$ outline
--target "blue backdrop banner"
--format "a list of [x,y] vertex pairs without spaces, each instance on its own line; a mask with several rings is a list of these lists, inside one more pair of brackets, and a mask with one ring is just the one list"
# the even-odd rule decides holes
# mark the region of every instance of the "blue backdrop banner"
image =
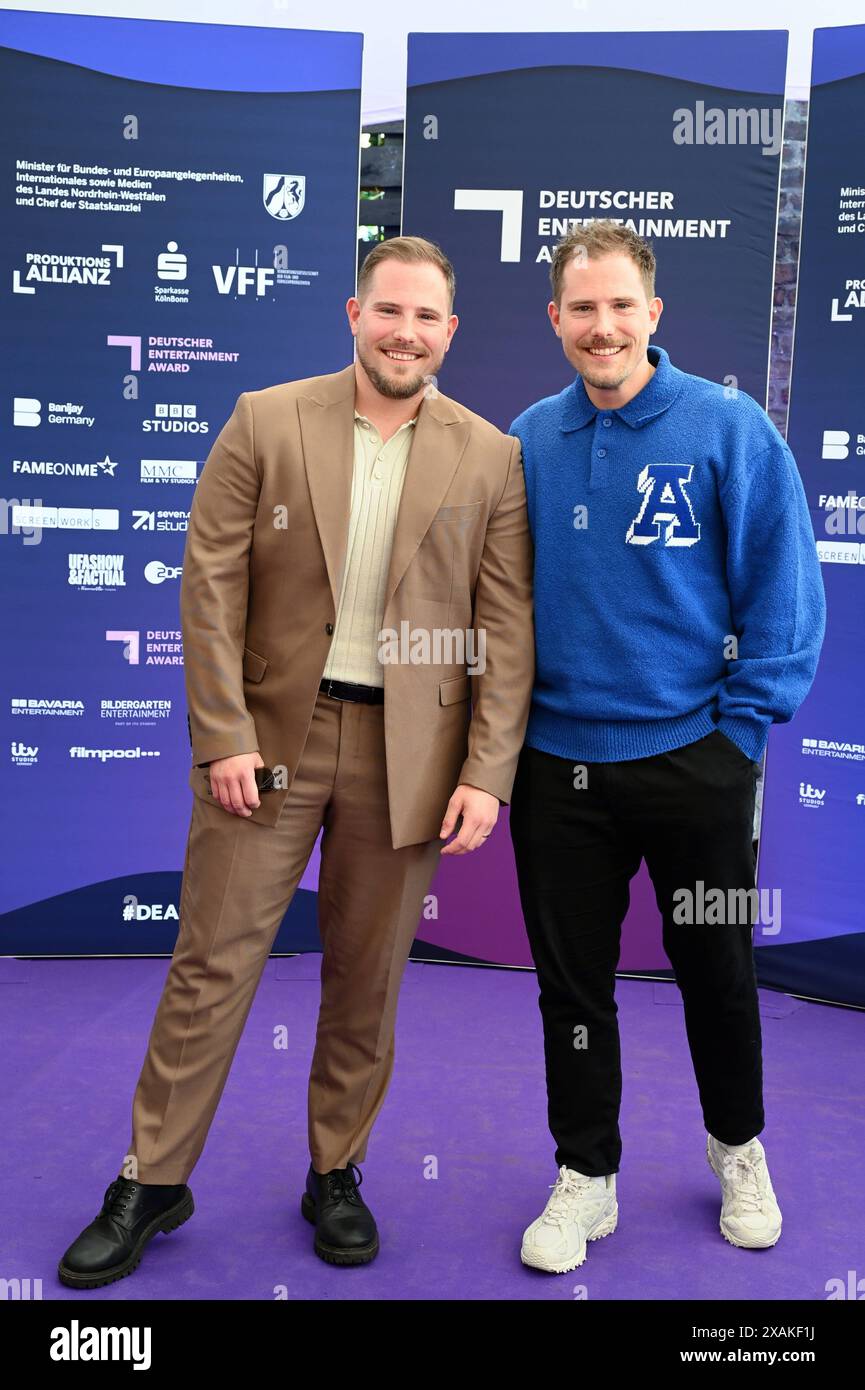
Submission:
[[[587,220],[607,217],[626,223],[652,243],[658,262],[656,287],[665,307],[654,341],[667,349],[674,365],[766,402],[787,46],[785,31],[716,33],[412,34],[409,39],[403,230],[439,241],[455,265],[459,322],[441,388],[505,429],[528,404],[560,391],[574,376],[547,317],[551,251],[562,234]],[[486,885],[484,926],[472,925],[470,950],[481,959],[525,964],[529,959],[514,892],[509,840],[499,834],[474,869]],[[643,872],[635,881],[621,961],[622,970],[666,970],[653,892]],[[458,912],[439,911],[437,945],[466,950],[467,932]],[[444,904],[453,868],[439,872],[438,896]]]
[[178,593],[190,499],[204,459],[241,391],[343,368],[352,356],[344,304],[355,289],[362,35],[7,12],[0,14],[0,78],[7,116],[0,129],[2,179],[3,525],[3,742],[9,751],[0,814],[4,861],[1,904],[2,953],[172,952],[177,932],[180,873],[191,802]]
[[784,922],[764,968],[773,984],[819,998],[865,1006],[865,705],[862,692],[865,667],[865,271],[865,181],[861,157],[865,141],[865,26],[815,30],[788,438],[803,477],[820,555],[827,601],[827,632],[814,686],[792,725],[774,727],[768,745],[760,866],[760,886],[780,890]]

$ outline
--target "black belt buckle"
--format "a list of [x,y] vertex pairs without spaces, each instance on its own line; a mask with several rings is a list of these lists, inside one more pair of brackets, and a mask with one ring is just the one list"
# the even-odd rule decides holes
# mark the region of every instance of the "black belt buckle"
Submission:
[[[375,687],[370,687],[350,682],[335,681],[325,678],[320,685],[320,690],[331,698],[344,702],[361,703],[375,703],[379,698],[379,690]],[[348,690],[353,686],[356,691],[364,693],[352,694],[337,694],[333,691],[335,686],[343,690]]]

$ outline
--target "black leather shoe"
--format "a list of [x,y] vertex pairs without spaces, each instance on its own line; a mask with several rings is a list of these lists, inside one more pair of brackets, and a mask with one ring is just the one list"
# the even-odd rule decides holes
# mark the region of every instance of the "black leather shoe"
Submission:
[[344,1169],[335,1169],[321,1176],[310,1166],[301,1203],[302,1215],[316,1227],[314,1250],[321,1258],[330,1263],[344,1265],[366,1264],[378,1254],[379,1242],[375,1219],[357,1190],[363,1176],[355,1165],[351,1163]]
[[77,1288],[95,1288],[115,1281],[133,1272],[138,1265],[145,1246],[157,1232],[169,1233],[188,1220],[194,1209],[192,1193],[186,1184],[172,1185],[145,1184],[119,1177],[108,1186],[100,1213],[81,1233],[64,1254],[58,1266],[58,1276],[62,1283]]

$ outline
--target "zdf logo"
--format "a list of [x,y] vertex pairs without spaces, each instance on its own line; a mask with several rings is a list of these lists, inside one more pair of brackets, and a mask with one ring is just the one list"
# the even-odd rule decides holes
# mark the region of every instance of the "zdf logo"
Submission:
[[144,573],[146,579],[153,584],[160,584],[166,580],[178,578],[182,573],[182,566],[168,566],[157,560],[152,560],[145,566]]

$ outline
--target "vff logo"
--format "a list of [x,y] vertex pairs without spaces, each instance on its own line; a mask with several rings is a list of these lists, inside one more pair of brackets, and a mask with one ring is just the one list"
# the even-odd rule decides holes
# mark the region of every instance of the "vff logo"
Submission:
[[265,209],[275,219],[285,221],[297,217],[303,209],[305,201],[305,175],[264,173],[263,177],[262,198]]
[[239,265],[239,251],[235,264],[226,266],[213,265],[212,268],[218,292],[224,296],[234,292],[236,296],[246,295],[247,291],[254,287],[255,297],[263,297],[274,282],[275,270],[271,267],[257,265],[257,251],[256,264],[252,266]]

